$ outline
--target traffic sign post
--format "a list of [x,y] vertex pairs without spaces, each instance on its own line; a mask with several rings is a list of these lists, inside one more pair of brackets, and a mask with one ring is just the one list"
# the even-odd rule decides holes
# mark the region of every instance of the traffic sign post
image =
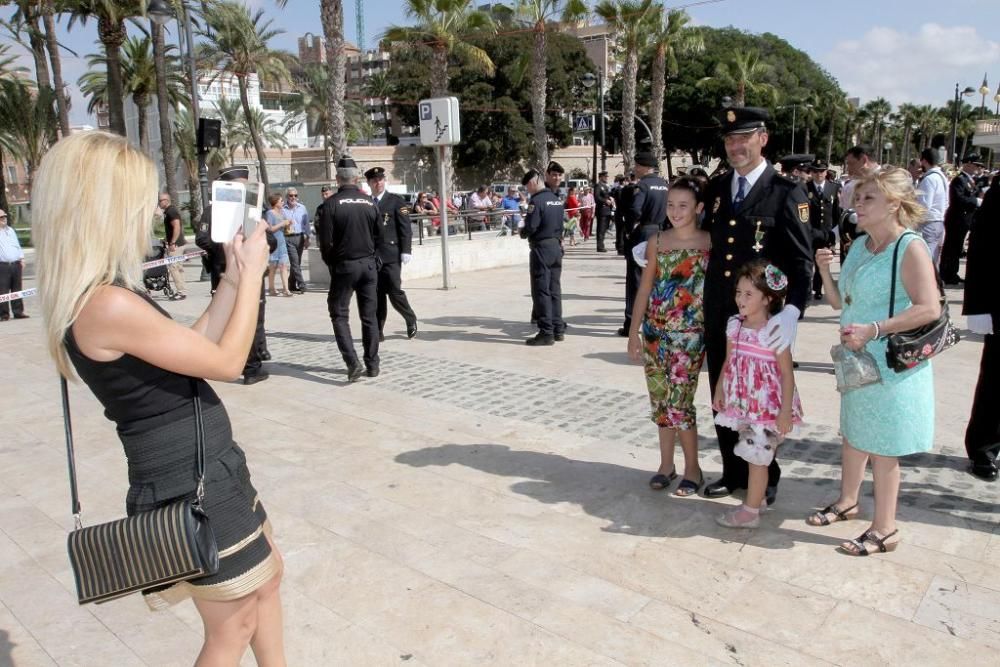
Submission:
[[447,203],[449,199],[446,165],[446,147],[461,142],[458,99],[454,97],[445,97],[420,100],[418,107],[421,143],[426,146],[437,146],[440,185],[439,189],[441,206],[440,210],[441,220],[440,234],[441,238],[443,281],[443,289],[451,289],[450,281],[448,247],[448,210]]
[[595,121],[595,115],[580,115],[575,118],[574,123],[574,132],[582,132],[587,131],[592,132],[596,126]]

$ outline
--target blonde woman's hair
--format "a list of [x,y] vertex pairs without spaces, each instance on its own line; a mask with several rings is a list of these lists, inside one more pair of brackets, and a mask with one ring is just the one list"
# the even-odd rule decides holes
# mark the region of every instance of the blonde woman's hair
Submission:
[[911,174],[905,169],[894,167],[885,167],[880,170],[863,176],[858,179],[853,191],[853,197],[857,196],[858,191],[865,185],[872,184],[891,202],[899,205],[897,217],[899,224],[908,229],[913,229],[924,221],[926,210],[917,200],[916,193]]
[[142,265],[150,248],[154,212],[157,206],[158,174],[152,162],[122,137],[101,131],[87,131],[72,134],[56,143],[43,158],[32,186],[32,239],[36,249],[38,283],[49,351],[62,375],[71,379],[74,375],[65,348],[65,335],[97,287],[116,284],[139,290],[142,284]]

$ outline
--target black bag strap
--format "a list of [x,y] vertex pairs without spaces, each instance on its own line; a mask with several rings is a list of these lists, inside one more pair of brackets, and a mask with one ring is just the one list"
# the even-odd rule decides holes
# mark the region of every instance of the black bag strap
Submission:
[[[900,243],[904,236],[911,234],[916,235],[910,231],[904,231],[898,238],[895,244],[891,272],[891,289],[890,293],[889,318],[893,317],[894,313],[894,309],[896,286],[896,282],[897,260]],[[934,266],[935,276],[935,280],[938,286],[940,298],[943,304],[945,309],[947,309],[947,302],[943,287],[943,283],[940,277],[937,266]]]
[[[68,386],[65,376],[60,376],[61,396],[63,412],[71,497],[71,509],[75,526],[79,530],[82,526],[81,515],[82,511],[79,499],[77,477],[69,401]],[[200,506],[204,497],[204,485],[206,461],[204,437],[204,427],[198,382],[194,379],[190,379],[195,417],[195,425],[197,449],[196,460],[198,480],[197,484],[195,505]]]

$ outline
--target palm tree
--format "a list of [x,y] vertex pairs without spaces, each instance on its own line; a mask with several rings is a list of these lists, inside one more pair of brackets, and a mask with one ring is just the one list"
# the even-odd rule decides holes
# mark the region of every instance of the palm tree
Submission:
[[252,12],[244,6],[232,0],[219,0],[210,5],[206,5],[204,14],[205,26],[198,32],[208,41],[199,45],[199,58],[207,67],[236,78],[240,94],[240,98],[259,166],[259,179],[266,190],[268,183],[265,148],[257,127],[255,127],[248,97],[248,77],[256,72],[258,78],[278,82],[289,81],[290,75],[287,64],[291,58],[289,54],[269,48],[268,42],[285,31],[271,28],[272,20],[265,20],[263,10]]
[[871,144],[879,151],[881,151],[883,135],[886,127],[886,120],[892,109],[891,103],[885,99],[880,97],[866,103],[863,108],[868,115],[871,125]]
[[165,41],[165,29],[161,23],[151,20],[150,24],[156,85],[156,94],[161,146],[161,154],[164,173],[165,187],[172,201],[179,201],[176,182],[175,153],[173,143],[173,133],[171,129],[170,115],[171,105],[168,97],[167,48]]
[[714,76],[705,77],[699,82],[699,86],[716,81],[734,92],[733,101],[736,107],[744,107],[747,93],[760,94],[773,103],[777,98],[777,88],[764,80],[773,75],[773,68],[770,64],[761,62],[757,53],[753,52],[735,51],[729,61],[720,62],[715,66]]
[[384,69],[373,73],[364,81],[363,88],[364,93],[367,97],[381,100],[382,106],[385,139],[388,146],[390,138],[389,102],[390,92],[390,81],[388,75],[388,70]]
[[[450,57],[454,55],[462,58],[467,65],[492,76],[495,70],[494,64],[485,51],[466,40],[493,28],[493,24],[488,14],[472,9],[471,0],[406,0],[406,14],[417,23],[413,26],[390,26],[382,37],[392,42],[408,42],[415,45],[424,44],[432,50],[431,85],[431,97],[438,98],[447,94],[449,80],[448,67]],[[451,167],[451,147],[446,145],[442,151],[446,182],[450,185],[452,180]]]
[[515,10],[517,16],[531,24],[533,32],[533,57],[531,63],[531,92],[530,99],[532,110],[532,117],[536,164],[543,166],[548,164],[548,142],[546,130],[546,91],[547,85],[546,30],[547,24],[555,20],[564,23],[573,22],[585,16],[588,12],[587,4],[581,0],[518,0]]
[[827,136],[826,159],[828,164],[832,161],[834,134],[835,135],[837,119],[841,117],[845,117],[845,125],[848,124],[846,117],[850,112],[851,108],[843,94],[834,88],[818,96],[818,106],[823,109],[827,109],[829,114],[829,126]]
[[639,49],[649,34],[655,13],[651,0],[604,0],[595,7],[594,12],[613,28],[619,47],[624,51],[622,121],[622,152],[625,172],[632,170],[635,149],[635,133],[634,126]]
[[221,143],[228,155],[229,164],[235,162],[236,149],[247,144],[252,144],[241,102],[237,100],[230,100],[226,98],[220,98],[214,104],[214,109],[208,109],[204,112],[206,116],[221,119]]
[[40,0],[40,8],[43,24],[45,41],[51,66],[52,76],[57,105],[59,125],[61,135],[66,136],[70,133],[69,114],[69,98],[62,75],[61,57],[59,53],[59,46],[56,34],[54,15],[57,9],[55,0]]
[[658,158],[664,155],[662,133],[664,100],[666,95],[666,79],[678,75],[678,56],[682,55],[702,52],[704,48],[704,39],[700,32],[688,26],[691,17],[683,10],[671,9],[663,16],[662,7],[657,9],[650,41],[650,48],[653,53],[653,67],[652,96],[650,106],[650,123],[653,135],[653,149]]
[[[173,128],[173,139],[178,151],[178,156],[185,166],[188,181],[189,199],[189,209],[191,220],[198,220],[201,215],[201,197],[198,173],[198,158],[196,134],[196,130],[191,113],[186,108],[182,108],[177,111]],[[226,155],[220,148],[212,148],[206,156],[206,162],[210,168],[218,168],[226,164]],[[239,103],[234,103],[239,112]]]
[[309,136],[322,136],[325,155],[324,163],[326,180],[330,180],[331,176],[332,147],[329,97],[331,89],[329,79],[330,69],[322,65],[312,64],[304,67],[297,73],[295,86],[299,94],[292,102],[290,109],[293,113],[305,115],[307,125]]
[[[26,68],[17,65],[17,56],[10,54],[10,45],[0,44],[0,86],[15,85],[26,85],[21,75],[27,72]],[[13,128],[6,117],[6,111],[13,111],[9,102],[5,97],[0,97],[0,209],[10,210],[6,195],[4,136]],[[0,96],[5,90],[0,88]]]
[[347,146],[346,129],[344,115],[344,102],[346,94],[345,72],[346,68],[346,53],[344,49],[343,24],[343,0],[321,0],[320,5],[321,22],[323,27],[328,68],[332,71],[333,75],[327,77],[328,91],[324,97],[327,105],[327,110],[325,115],[326,133],[329,143],[326,154],[337,159],[346,152]]
[[140,0],[68,0],[67,8],[70,12],[69,28],[77,21],[84,25],[88,19],[96,18],[99,39],[105,50],[106,76],[108,93],[107,100],[110,131],[126,136],[124,117],[124,88],[120,50],[127,37],[124,20],[144,15],[145,3]]
[[917,112],[918,106],[908,103],[903,103],[897,108],[896,119],[897,124],[902,130],[902,145],[901,162],[904,166],[909,162],[913,139],[913,131],[916,125]]
[[919,132],[921,136],[921,150],[930,146],[931,140],[940,125],[941,120],[939,111],[930,105],[921,105],[915,111],[915,121]]
[[22,82],[7,79],[0,81],[0,150],[25,163],[27,175],[27,184],[30,190],[35,172],[47,150],[53,141],[51,120],[54,116],[54,94],[51,88],[35,90]]

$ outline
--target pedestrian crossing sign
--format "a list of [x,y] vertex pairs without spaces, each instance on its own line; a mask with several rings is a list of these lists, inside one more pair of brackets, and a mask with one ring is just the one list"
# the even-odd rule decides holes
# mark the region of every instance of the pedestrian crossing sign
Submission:
[[594,128],[594,115],[582,115],[576,117],[574,121],[574,126],[573,128],[574,132],[592,131]]

